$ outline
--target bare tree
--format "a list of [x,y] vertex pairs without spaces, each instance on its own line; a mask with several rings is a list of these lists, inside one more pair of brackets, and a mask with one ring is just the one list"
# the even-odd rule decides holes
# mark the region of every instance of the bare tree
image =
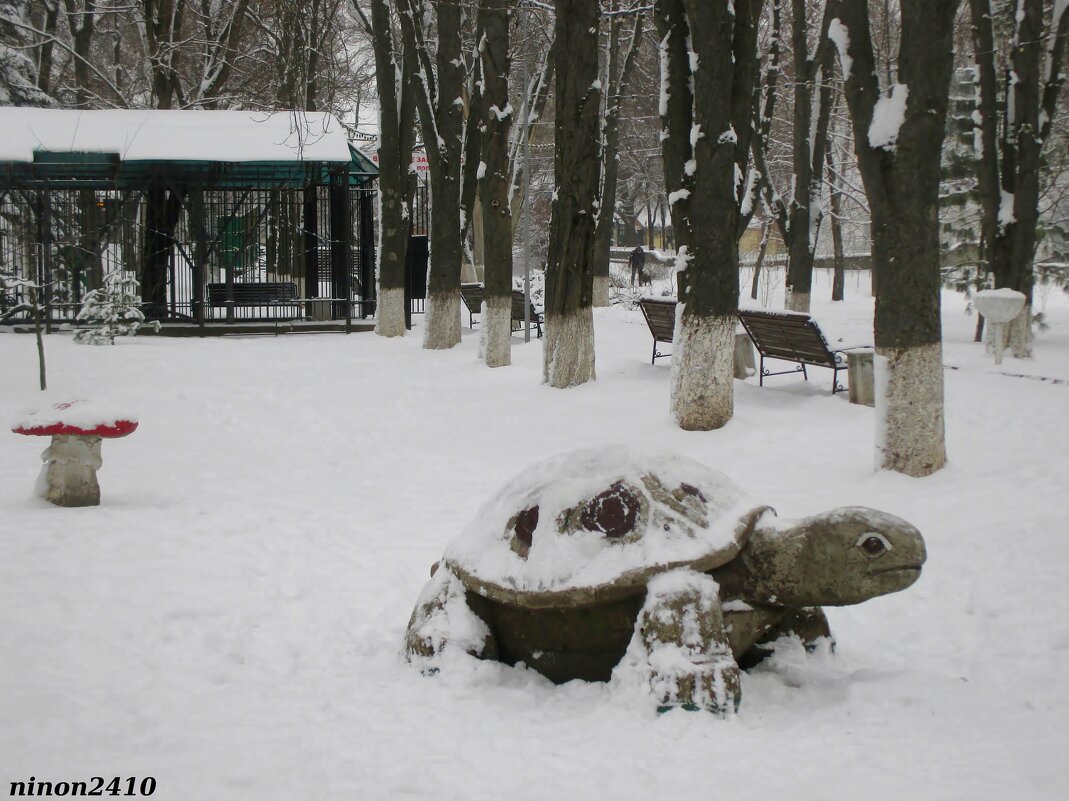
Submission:
[[785,308],[803,312],[809,312],[816,239],[823,213],[821,202],[828,129],[832,100],[829,76],[833,53],[827,34],[830,19],[825,12],[818,25],[816,54],[810,54],[809,41],[810,22],[806,0],[791,0],[791,33],[793,57],[792,196],[789,209],[779,195],[769,195],[768,204],[773,211],[781,235],[788,248],[788,262]]
[[902,26],[897,80],[880,93],[868,6],[863,0],[829,0],[830,35],[837,46],[844,75],[846,96],[854,131],[855,148],[872,216],[872,240],[876,305],[874,329],[877,364],[877,449],[879,466],[914,476],[929,475],[945,464],[943,377],[940,308],[940,277],[938,211],[940,161],[953,59],[952,38],[954,18],[960,0],[902,0],[901,9]]
[[30,33],[32,29],[29,23],[29,0],[0,0],[0,104],[20,106],[45,106],[53,104],[51,98],[39,86],[34,62],[26,53],[31,41]]
[[600,206],[595,236],[593,306],[608,306],[611,235],[614,227],[619,169],[620,119],[623,96],[628,92],[637,53],[643,40],[644,11],[630,14],[631,23],[626,48],[621,55],[621,33],[629,17],[621,13],[618,0],[613,0],[608,26],[608,50],[606,62],[604,117],[602,123],[602,172]]
[[376,315],[376,333],[386,337],[401,336],[405,333],[405,275],[407,247],[411,229],[411,207],[414,188],[414,176],[411,171],[411,157],[415,134],[415,90],[416,58],[412,49],[403,48],[386,0],[370,0],[370,21],[354,1],[354,7],[371,37],[375,56],[377,89],[379,96],[379,192],[380,229],[378,255],[378,299]]
[[1041,153],[1052,132],[1063,80],[1062,69],[1069,27],[1067,3],[1058,1],[1046,11],[1044,0],[1024,0],[1014,3],[986,0],[969,0],[974,54],[979,80],[979,126],[982,148],[978,179],[982,208],[982,237],[987,249],[988,264],[998,287],[1006,287],[1025,293],[1026,305],[1011,327],[1010,344],[1018,358],[1031,355],[1034,261],[1041,190]]
[[[466,5],[454,0],[439,0],[423,5],[411,0],[395,0],[398,5],[402,33],[406,49],[414,50],[417,60],[416,97],[420,123],[430,168],[431,219],[430,228],[430,267],[428,273],[428,293],[423,346],[432,349],[451,348],[460,342],[460,297],[459,290],[463,245],[462,236],[467,224],[462,211],[463,180],[462,157],[465,153],[465,99],[471,95],[462,37]],[[436,35],[433,57],[428,45],[428,35],[432,28]]]
[[753,181],[741,180],[748,173],[757,68],[756,22],[761,12],[761,0],[728,2],[688,0],[656,0],[654,17],[661,40],[662,85],[661,106],[663,160],[678,254],[680,311],[677,324],[672,369],[672,413],[681,429],[710,430],[724,426],[733,414],[733,346],[735,337],[739,266],[738,238],[743,222],[743,205],[750,202]]
[[510,25],[513,14],[513,3],[508,0],[480,0],[478,25],[482,70],[483,104],[486,110],[482,123],[482,154],[480,199],[482,212],[483,249],[485,258],[485,310],[483,316],[482,355],[487,365],[493,367],[510,365],[511,359],[512,220],[509,198],[510,181],[509,144],[514,109],[509,102],[510,42]]
[[551,222],[545,298],[546,336],[543,373],[545,382],[558,389],[579,385],[595,379],[593,314],[592,305],[594,238],[598,203],[600,151],[598,131],[600,119],[601,91],[597,78],[599,7],[597,0],[556,0],[555,43],[555,190]]

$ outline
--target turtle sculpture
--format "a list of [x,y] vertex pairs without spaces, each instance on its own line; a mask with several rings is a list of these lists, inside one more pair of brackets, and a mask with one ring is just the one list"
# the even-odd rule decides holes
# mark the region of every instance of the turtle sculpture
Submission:
[[771,507],[755,504],[727,476],[692,460],[671,454],[638,454],[620,446],[568,453],[528,468],[493,496],[435,566],[409,621],[405,644],[407,658],[429,671],[439,670],[452,655],[526,665],[558,683],[576,679],[605,682],[616,675],[641,677],[663,710],[677,706],[725,714],[737,709],[740,698],[739,670],[763,659],[776,639],[794,633],[810,648],[830,633],[821,605],[849,605],[909,587],[917,580],[926,557],[923,537],[915,527],[898,517],[865,507],[846,507],[795,521],[780,521]]

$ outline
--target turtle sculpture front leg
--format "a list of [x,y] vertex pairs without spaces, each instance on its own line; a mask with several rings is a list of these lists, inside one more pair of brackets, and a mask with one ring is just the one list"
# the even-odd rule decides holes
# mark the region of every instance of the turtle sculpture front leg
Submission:
[[442,655],[449,653],[466,653],[481,659],[496,659],[498,648],[489,627],[468,605],[465,586],[452,571],[440,563],[433,572],[431,580],[424,586],[408,624],[405,640],[405,653],[409,661],[422,662],[425,669],[434,672]]
[[741,667],[748,670],[761,662],[774,653],[774,644],[782,638],[793,636],[798,637],[807,652],[812,653],[825,641],[834,652],[835,644],[826,615],[820,607],[803,607],[787,610],[779,621],[769,628],[754,645],[737,658]]
[[677,569],[650,579],[645,603],[639,615],[629,651],[638,661],[658,702],[659,712],[678,707],[690,710],[704,709],[720,715],[730,714],[738,709],[741,691],[739,669],[733,657],[725,627],[717,583],[711,576],[688,569]]

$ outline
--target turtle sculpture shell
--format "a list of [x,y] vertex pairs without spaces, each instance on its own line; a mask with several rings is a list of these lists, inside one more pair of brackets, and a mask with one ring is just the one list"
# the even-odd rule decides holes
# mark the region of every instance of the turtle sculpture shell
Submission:
[[735,559],[765,507],[758,506],[725,475],[691,459],[672,454],[637,455],[620,446],[567,453],[532,466],[506,485],[479,511],[465,533],[448,547],[444,561],[470,590],[499,603],[534,609],[582,607],[644,592],[651,576],[685,566],[703,573]]
[[405,649],[410,658],[435,671],[445,655],[456,652],[531,667],[557,683],[579,679],[603,681],[632,666],[659,698],[659,705],[729,712],[740,702],[739,668],[761,661],[780,637],[794,634],[810,648],[831,637],[822,606],[854,604],[910,586],[919,576],[926,554],[921,532],[899,517],[863,507],[843,507],[795,521],[780,521],[770,507],[756,504],[724,474],[679,455],[636,453],[620,445],[563,454],[526,469],[492,496],[435,566],[409,621]]

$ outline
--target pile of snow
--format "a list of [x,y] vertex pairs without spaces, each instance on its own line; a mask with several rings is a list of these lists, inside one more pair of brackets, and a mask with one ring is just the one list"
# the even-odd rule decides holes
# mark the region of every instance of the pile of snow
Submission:
[[868,132],[868,140],[871,148],[880,148],[893,149],[897,142],[898,135],[905,118],[908,95],[908,85],[896,83],[891,88],[889,95],[880,95],[874,107],[873,116]]

